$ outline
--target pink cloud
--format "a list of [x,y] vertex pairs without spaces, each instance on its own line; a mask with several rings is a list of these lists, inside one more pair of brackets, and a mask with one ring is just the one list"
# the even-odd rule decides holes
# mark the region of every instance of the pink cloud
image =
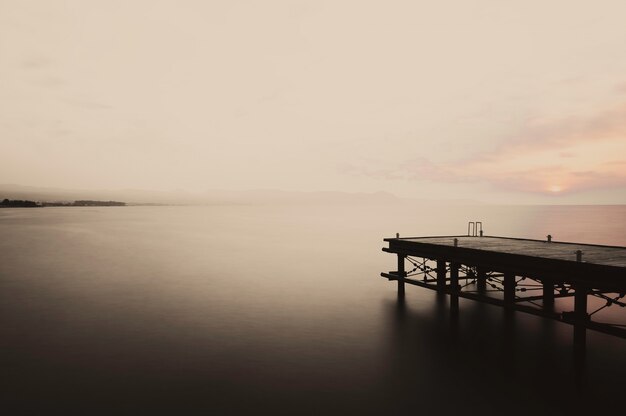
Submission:
[[489,173],[484,171],[480,172],[471,167],[455,166],[434,163],[430,161],[419,160],[407,161],[399,166],[375,169],[371,169],[354,167],[345,173],[362,175],[378,179],[418,181],[426,180],[434,182],[451,183],[488,183],[499,190],[544,194],[566,194],[597,189],[605,189],[626,188],[626,161],[617,161],[609,164],[619,168],[606,171],[580,171],[557,165],[528,169],[510,170],[502,169]]
[[566,194],[601,189],[621,188],[626,187],[626,172],[621,171],[609,172],[583,171],[573,171],[563,167],[552,166],[540,169],[535,169],[522,171],[506,172],[490,178],[485,178],[493,185],[500,189],[532,193],[551,194]]
[[622,94],[626,94],[626,82],[624,83],[622,83],[616,86],[615,89],[618,93]]
[[[613,152],[613,147],[600,147],[617,140],[626,141],[626,103],[587,118],[571,117],[554,120],[536,120],[528,123],[518,134],[504,141],[491,152],[452,162],[438,163],[424,157],[410,158],[401,163],[376,168],[352,167],[349,173],[391,180],[399,179],[413,181],[426,180],[434,182],[461,183],[475,182],[488,183],[498,189],[531,193],[560,194],[599,189],[626,188],[626,155]],[[585,154],[581,149],[586,150],[594,155]]]
[[566,117],[559,119],[538,119],[530,120],[522,130],[514,136],[505,140],[492,152],[488,153],[488,157],[496,157],[513,152],[517,153],[521,151],[532,153],[544,150],[570,146],[576,143],[603,140],[626,139],[626,102],[589,117]]

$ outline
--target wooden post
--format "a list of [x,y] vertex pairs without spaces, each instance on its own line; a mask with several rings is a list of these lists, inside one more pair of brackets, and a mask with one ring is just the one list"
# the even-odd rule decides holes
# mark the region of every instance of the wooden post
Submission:
[[554,293],[554,281],[550,279],[542,279],[543,291],[543,308],[551,309],[554,305],[555,298]]
[[438,259],[436,268],[437,288],[438,292],[442,293],[445,292],[446,280],[446,261],[444,260]]
[[486,289],[486,279],[487,281],[486,272],[487,272],[485,268],[478,265],[477,270],[477,289],[480,291],[485,291]]
[[515,286],[516,288],[515,275],[510,272],[504,272],[504,298],[505,306],[509,307],[514,305],[515,299]]
[[403,297],[405,293],[405,284],[404,279],[406,274],[405,271],[405,255],[398,253],[397,256],[398,288],[398,296]]
[[574,308],[574,316],[575,320],[574,327],[574,344],[575,354],[579,356],[584,355],[586,344],[586,326],[585,324],[589,317],[587,313],[587,297],[589,290],[584,284],[576,284],[574,287],[575,291]]
[[450,299],[451,310],[454,314],[458,313],[459,299],[458,293],[459,291],[459,272],[460,264],[452,262],[450,266],[450,289],[451,301]]

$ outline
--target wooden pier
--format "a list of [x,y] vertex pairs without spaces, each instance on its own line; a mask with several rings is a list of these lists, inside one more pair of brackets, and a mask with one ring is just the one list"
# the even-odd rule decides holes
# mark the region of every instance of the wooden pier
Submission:
[[[586,330],[591,329],[626,339],[626,325],[592,320],[593,312],[588,312],[588,298],[592,296],[600,299],[604,304],[600,309],[613,306],[625,307],[624,297],[626,293],[626,247],[595,245],[552,241],[550,236],[544,241],[527,239],[487,236],[482,236],[482,223],[480,235],[417,237],[383,239],[389,245],[382,250],[397,255],[397,270],[380,274],[386,279],[397,281],[399,296],[404,296],[406,284],[424,287],[449,295],[452,313],[458,314],[459,297],[497,305],[509,310],[517,310],[574,325],[574,345],[584,351]],[[572,310],[557,312],[555,308],[555,298],[573,297]],[[478,234],[473,226],[467,233]]]

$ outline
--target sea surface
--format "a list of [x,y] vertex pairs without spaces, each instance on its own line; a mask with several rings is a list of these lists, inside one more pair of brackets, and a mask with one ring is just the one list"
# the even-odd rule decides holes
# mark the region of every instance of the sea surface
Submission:
[[[68,207],[0,210],[0,404],[3,414],[214,415],[265,414],[305,415],[422,414],[575,414],[586,407],[622,409],[626,382],[626,340],[588,331],[586,362],[574,360],[571,326],[518,312],[509,317],[500,308],[461,299],[458,320],[450,316],[448,300],[422,288],[407,286],[405,301],[397,299],[396,284],[380,277],[379,272],[395,269],[395,257],[382,252],[383,237],[465,234],[468,221],[483,221],[485,234],[543,239],[549,233],[557,240],[626,246],[626,206],[445,206],[415,204],[364,206],[248,206]],[[626,308],[612,307],[606,317],[626,323]]]

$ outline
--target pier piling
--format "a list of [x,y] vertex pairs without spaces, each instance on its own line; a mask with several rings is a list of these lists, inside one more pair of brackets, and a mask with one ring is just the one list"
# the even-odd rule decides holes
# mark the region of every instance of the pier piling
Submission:
[[460,266],[459,263],[452,262],[450,266],[450,287],[449,291],[451,296],[451,309],[452,313],[457,314],[459,305],[459,270]]
[[550,309],[554,307],[554,302],[555,298],[554,293],[554,282],[550,279],[542,279],[542,284],[543,308]]
[[486,290],[487,276],[487,271],[484,267],[478,266],[477,269],[477,289],[479,292],[483,292]]
[[589,315],[587,313],[587,305],[589,289],[585,284],[575,284],[574,309],[574,347],[578,355],[583,354],[586,348],[586,324],[589,319]]
[[510,307],[514,305],[515,299],[515,294],[516,286],[515,275],[510,272],[505,272],[503,277],[504,287],[504,298],[505,306]]
[[404,279],[406,274],[405,269],[405,255],[398,253],[397,258],[397,270],[398,280],[397,278],[398,286],[398,297],[404,297],[405,293],[405,283]]
[[446,261],[444,260],[438,259],[436,265],[436,277],[437,289],[440,293],[444,293],[446,288],[446,279],[447,275],[446,266]]

